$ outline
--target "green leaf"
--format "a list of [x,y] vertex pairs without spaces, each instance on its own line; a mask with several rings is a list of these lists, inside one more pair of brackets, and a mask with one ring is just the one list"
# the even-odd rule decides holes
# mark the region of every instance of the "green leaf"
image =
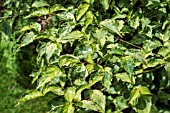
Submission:
[[36,35],[32,32],[28,32],[30,33],[26,33],[26,34],[22,39],[21,43],[20,48],[30,44],[31,43],[35,40],[37,35]]
[[129,103],[133,104],[133,101],[140,97],[142,95],[151,95],[151,93],[149,89],[147,87],[143,86],[136,86],[138,87],[134,87],[132,91],[131,91]]
[[50,9],[50,13],[56,12],[57,11],[66,10],[63,6],[59,4],[57,4],[53,5]]
[[130,21],[129,22],[131,27],[135,28],[133,29],[138,29],[136,28],[140,25],[139,16],[131,18],[130,17]]
[[87,100],[82,100],[84,101],[79,102],[77,105],[83,108],[92,110],[97,111],[100,109],[97,104],[91,101]]
[[127,98],[126,100],[123,96],[119,96],[113,100],[114,105],[116,106],[116,110],[121,110],[125,109],[129,107],[127,103]]
[[103,93],[101,91],[97,90],[93,90],[91,95],[90,96],[91,101],[95,103],[99,106],[98,109],[100,112],[105,113],[106,99],[105,95],[103,95]]
[[88,53],[85,58],[85,60],[89,63],[93,64],[94,63],[93,58],[91,54],[92,53]]
[[73,104],[68,105],[64,106],[61,112],[64,113],[74,113],[75,108],[71,105]]
[[68,33],[64,36],[58,39],[58,43],[59,42],[65,43],[73,41],[77,39],[80,40],[82,36],[83,38],[84,34],[82,32],[78,31],[74,31],[70,33]]
[[121,37],[122,37],[120,33],[119,25],[115,23],[111,22],[113,21],[109,19],[107,19],[101,22],[100,23],[101,27],[102,26],[108,30],[112,33],[116,33],[117,34]]
[[78,21],[87,11],[90,5],[91,4],[81,4],[78,8],[77,12],[76,13],[76,20]]
[[55,86],[48,86],[43,89],[43,93],[44,95],[49,92],[52,92],[58,95],[64,95],[64,90],[63,92],[62,88]]
[[165,69],[168,74],[169,78],[170,76],[170,62],[169,62],[165,65]]
[[68,66],[72,63],[78,63],[79,61],[80,60],[76,57],[72,55],[62,55],[59,60],[58,64],[61,68],[63,66]]
[[38,7],[51,6],[45,1],[35,1],[32,5],[32,7],[34,7],[38,8]]
[[85,24],[82,29],[82,30],[80,31],[85,32],[86,28],[91,24],[93,20],[93,16],[94,16],[92,12],[90,11],[89,10],[86,14],[86,17]]
[[76,87],[68,87],[66,90],[65,95],[64,93],[65,100],[66,98],[67,102],[71,103],[74,98],[76,94]]
[[49,9],[44,8],[40,8],[32,12],[27,16],[24,18],[29,18],[38,16],[49,15],[50,13]]
[[45,50],[46,54],[48,63],[49,61],[49,60],[54,53],[58,48],[56,44],[54,43],[47,43],[46,48],[46,52]]
[[21,32],[34,29],[35,30],[39,32],[41,31],[41,25],[39,23],[35,22],[33,24],[32,22],[30,26],[25,26],[20,30]]
[[169,44],[170,46],[170,41],[166,41],[168,42],[164,43],[164,45],[160,50],[159,48],[158,54],[159,54],[165,57],[170,53],[170,48]]
[[17,106],[22,103],[28,101],[39,97],[44,96],[44,94],[37,90],[31,90],[27,91],[25,96],[21,98],[19,102],[18,102],[16,106]]
[[106,67],[104,73],[103,71],[104,75],[102,82],[103,86],[104,86],[108,89],[109,89],[112,83],[110,82],[112,82],[112,78],[113,76],[111,70],[111,68],[110,67]]
[[110,4],[111,0],[100,0],[100,2],[102,5],[105,11],[108,9]]
[[135,106],[135,107],[132,108],[138,113],[150,113],[151,112],[152,102],[152,97],[148,96],[141,96],[142,97],[139,97],[138,102]]
[[124,82],[128,82],[133,84],[133,81],[132,81],[130,76],[126,73],[116,73],[114,76],[118,79],[120,79]]
[[60,75],[62,74],[60,70],[57,66],[48,66],[47,69],[46,67],[42,73],[42,75],[38,80],[38,84],[37,89],[41,87],[45,87],[43,86],[52,80],[52,79],[58,76],[62,76]]
[[127,57],[123,57],[122,60],[122,64],[126,72],[131,75],[132,74],[134,70],[134,66],[135,66],[133,58],[129,56],[125,56]]

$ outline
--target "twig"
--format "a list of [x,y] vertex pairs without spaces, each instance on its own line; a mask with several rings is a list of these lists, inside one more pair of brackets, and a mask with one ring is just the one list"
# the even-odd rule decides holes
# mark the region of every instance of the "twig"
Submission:
[[115,38],[118,40],[122,42],[126,43],[139,49],[140,49],[142,48],[138,46],[128,42],[119,38]]

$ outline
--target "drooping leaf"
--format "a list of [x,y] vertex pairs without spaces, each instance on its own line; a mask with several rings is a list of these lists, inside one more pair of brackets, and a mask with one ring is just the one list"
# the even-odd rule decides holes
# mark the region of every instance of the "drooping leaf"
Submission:
[[54,43],[47,43],[46,50],[47,61],[49,62],[49,60],[54,52],[54,51],[58,49],[56,44]]
[[81,4],[78,8],[77,12],[76,13],[76,19],[77,21],[80,20],[80,19],[87,11],[90,5],[91,4]]
[[39,97],[44,96],[44,94],[37,90],[31,90],[27,91],[26,95],[20,99],[21,100],[17,103],[16,107],[17,106],[22,103],[28,101]]

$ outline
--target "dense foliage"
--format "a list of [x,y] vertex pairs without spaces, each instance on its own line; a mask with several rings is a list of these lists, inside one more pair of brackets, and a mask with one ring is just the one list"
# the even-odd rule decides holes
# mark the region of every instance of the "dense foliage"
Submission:
[[[63,1],[59,0],[54,1],[50,0],[46,1],[30,1],[27,3],[21,4],[23,1],[12,2],[14,6],[19,8],[11,13],[9,12],[4,13],[4,17],[6,17],[15,15],[14,19],[18,19],[21,21],[16,21],[16,32],[15,37],[18,41],[19,45],[18,49],[19,53],[24,53],[29,60],[26,61],[28,65],[23,65],[26,69],[33,70],[30,75],[33,79],[31,84],[36,84],[36,88],[27,91],[25,95],[20,100],[17,105],[23,102],[37,98],[44,97],[51,98],[47,103],[43,103],[51,106],[50,113],[89,113],[96,112],[109,113],[113,112],[118,113],[158,113],[170,112],[170,93],[170,38],[170,9],[170,0],[83,0],[67,0]],[[15,12],[20,12],[16,15]]]

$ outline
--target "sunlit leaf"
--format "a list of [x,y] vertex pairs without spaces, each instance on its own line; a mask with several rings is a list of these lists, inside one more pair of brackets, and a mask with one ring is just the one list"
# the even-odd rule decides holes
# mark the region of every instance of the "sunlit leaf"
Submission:
[[75,108],[71,105],[73,104],[68,105],[64,106],[61,112],[66,113],[74,113]]
[[56,12],[57,11],[66,10],[63,6],[59,4],[57,4],[53,5],[50,9],[50,13]]
[[36,35],[32,32],[28,33],[22,38],[22,39],[20,47],[26,46],[27,45],[31,43],[35,40],[37,35]]
[[130,100],[129,103],[133,104],[133,100],[134,101],[140,97],[142,95],[151,95],[151,93],[149,89],[147,87],[143,86],[139,86],[134,88],[133,87],[133,91],[132,89],[130,96]]
[[118,27],[120,26],[116,23],[114,23],[111,21],[113,20],[107,19],[103,21],[99,24],[101,25],[111,32],[111,33],[115,33],[122,37],[120,33],[120,29]]
[[49,9],[44,8],[40,8],[32,12],[27,16],[24,18],[29,18],[33,17],[46,15],[50,14],[50,13]]
[[32,5],[32,7],[37,7],[38,9],[38,7],[51,6],[45,1],[35,1]]
[[126,82],[133,83],[130,76],[126,73],[118,73],[114,75],[116,78],[122,80],[124,82]]
[[45,94],[49,92],[52,92],[58,95],[64,95],[64,90],[63,92],[62,88],[55,86],[48,86],[43,89],[43,94]]
[[90,11],[89,10],[86,14],[87,18],[86,16],[85,24],[82,29],[82,30],[80,31],[85,32],[86,28],[92,23],[93,19],[93,13]]
[[76,13],[76,20],[78,21],[87,11],[90,5],[91,4],[81,4],[78,8],[77,12]]
[[89,52],[85,58],[85,60],[89,63],[93,64],[94,63],[92,55],[91,55]]
[[74,31],[72,32],[67,34],[60,39],[58,39],[58,41],[64,43],[73,41],[77,39],[80,40],[84,35],[82,32],[78,31]]
[[79,62],[79,59],[76,57],[72,55],[64,55],[60,57],[58,64],[60,67],[65,66],[69,66],[70,64],[75,62],[75,63]]
[[46,50],[47,60],[48,62],[50,58],[54,52],[54,51],[58,49],[56,44],[54,43],[47,43]]
[[66,89],[66,93],[64,95],[66,100],[67,100],[70,104],[75,96],[76,92],[76,87],[69,87]]
[[45,69],[42,74],[41,78],[38,79],[38,84],[37,89],[44,86],[45,84],[49,82],[54,78],[58,76],[62,76],[60,75],[62,74],[60,70],[57,66],[50,66],[46,68]]
[[34,29],[35,30],[39,32],[41,31],[41,25],[40,24],[35,22],[36,23],[33,23],[29,26],[25,26],[19,31],[25,31]]
[[105,11],[106,10],[108,9],[110,4],[110,0],[100,0],[100,2],[102,5]]
[[20,99],[20,100],[16,106],[20,104],[21,103],[34,99],[39,97],[44,96],[43,93],[39,92],[41,91],[35,90],[30,90],[28,91],[27,91],[26,95]]
[[105,112],[106,100],[105,94],[104,96],[103,93],[101,91],[97,90],[93,90],[91,96],[90,97],[91,101],[95,103],[99,106],[98,110],[103,113]]

